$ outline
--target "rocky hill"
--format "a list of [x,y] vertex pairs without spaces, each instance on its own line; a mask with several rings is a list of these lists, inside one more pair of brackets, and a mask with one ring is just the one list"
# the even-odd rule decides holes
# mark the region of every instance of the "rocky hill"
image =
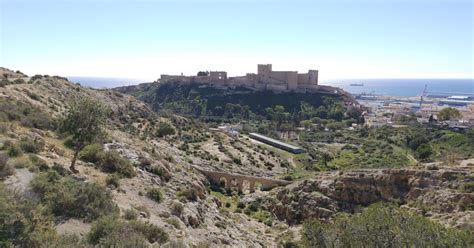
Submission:
[[[303,221],[314,218],[329,222],[339,212],[357,213],[358,209],[376,202],[396,202],[444,225],[473,230],[473,165],[468,163],[447,168],[424,167],[384,170],[377,169],[309,174],[311,178],[295,179],[287,186],[262,191],[258,186],[254,192],[245,184],[238,193],[238,185],[231,180],[215,183],[199,171],[218,171],[229,175],[236,174],[268,179],[283,179],[291,168],[298,166],[298,157],[244,137],[235,139],[223,133],[214,131],[192,118],[171,114],[156,114],[157,107],[184,99],[180,96],[173,97],[169,91],[148,91],[144,85],[136,94],[147,102],[155,97],[166,97],[165,101],[151,107],[133,96],[110,90],[98,90],[82,87],[61,77],[36,75],[31,77],[2,68],[4,83],[0,88],[0,245],[31,246],[75,246],[80,247],[125,245],[136,247],[159,245],[166,247],[272,247],[298,245]],[[73,174],[67,169],[73,155],[66,136],[57,130],[58,123],[72,101],[82,98],[98,99],[112,110],[106,125],[106,138],[81,150],[77,166],[79,173]],[[215,91],[208,99],[206,108],[214,109],[218,104],[243,98],[234,90],[232,98]],[[187,99],[201,89],[183,88]],[[298,96],[309,102],[323,100],[315,97]],[[256,111],[266,105],[251,104],[249,99],[250,108]]]
[[226,115],[227,106],[231,105],[239,108],[243,108],[249,115],[266,115],[266,109],[279,105],[291,113],[295,113],[301,109],[301,103],[307,103],[314,106],[319,106],[323,104],[325,99],[332,99],[333,102],[339,102],[343,105],[348,106],[356,103],[352,96],[341,89],[338,89],[338,94],[331,90],[326,90],[318,92],[299,93],[297,92],[287,92],[257,91],[251,88],[241,87],[231,88],[216,87],[204,84],[185,84],[172,82],[162,83],[153,82],[137,85],[114,88],[115,91],[132,95],[149,104],[156,111],[170,111],[184,115],[196,117],[222,117]]

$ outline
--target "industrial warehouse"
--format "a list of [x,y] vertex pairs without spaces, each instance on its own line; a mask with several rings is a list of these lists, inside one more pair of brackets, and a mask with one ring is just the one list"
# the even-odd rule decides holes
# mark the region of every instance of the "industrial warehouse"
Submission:
[[295,154],[299,154],[305,152],[304,149],[285,143],[269,137],[256,133],[250,133],[249,136],[251,138],[262,142],[267,144],[278,148]]

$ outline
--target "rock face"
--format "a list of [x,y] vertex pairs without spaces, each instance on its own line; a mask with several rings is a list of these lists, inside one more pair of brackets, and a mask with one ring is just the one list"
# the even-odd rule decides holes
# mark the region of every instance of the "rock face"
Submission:
[[[338,172],[322,174],[317,178],[296,183],[275,191],[274,195],[268,196],[262,201],[265,207],[274,213],[280,220],[284,220],[291,224],[299,224],[303,220],[308,218],[327,219],[339,211],[354,212],[360,206],[366,206],[380,201],[389,202],[394,202],[417,208],[426,215],[438,216],[461,213],[469,218],[473,218],[473,211],[469,211],[474,203],[474,194],[462,190],[463,184],[472,179],[472,168],[466,167],[458,167],[456,168],[441,168],[437,170],[408,169],[359,170],[344,172]],[[455,226],[463,223],[454,223]]]

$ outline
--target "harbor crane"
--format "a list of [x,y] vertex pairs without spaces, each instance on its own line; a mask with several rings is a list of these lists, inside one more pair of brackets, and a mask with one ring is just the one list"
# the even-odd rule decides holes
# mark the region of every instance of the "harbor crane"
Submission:
[[420,110],[421,108],[423,103],[424,97],[425,97],[427,93],[427,89],[428,85],[426,83],[425,86],[420,98]]

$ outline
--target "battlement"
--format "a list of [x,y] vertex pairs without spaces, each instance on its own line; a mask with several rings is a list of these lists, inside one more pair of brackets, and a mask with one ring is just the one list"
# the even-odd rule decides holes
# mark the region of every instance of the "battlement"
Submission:
[[186,84],[194,83],[201,84],[209,84],[215,86],[237,87],[240,86],[251,87],[257,89],[264,89],[276,91],[305,91],[318,88],[318,70],[309,70],[308,73],[299,73],[296,71],[272,71],[272,64],[258,64],[257,69],[257,74],[252,73],[248,73],[244,76],[232,77],[227,78],[227,72],[223,71],[212,71],[204,75],[194,76],[172,75],[161,75],[160,82],[169,82],[171,81]]

